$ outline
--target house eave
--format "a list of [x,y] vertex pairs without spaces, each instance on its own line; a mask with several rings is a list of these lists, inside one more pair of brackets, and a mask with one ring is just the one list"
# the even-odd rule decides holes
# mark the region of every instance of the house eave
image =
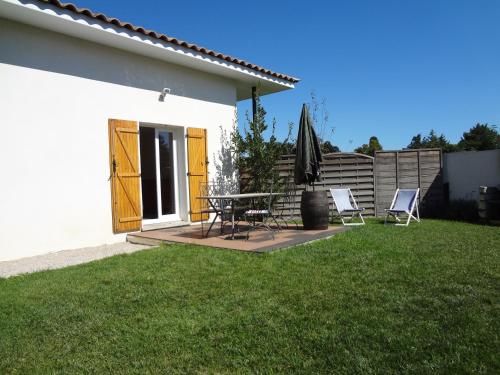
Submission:
[[197,52],[187,48],[164,41],[96,19],[70,12],[50,4],[17,0],[0,0],[0,17],[11,19],[23,23],[104,45],[138,54],[227,78],[233,80],[237,89],[237,100],[244,100],[251,97],[251,87],[259,87],[260,96],[294,88],[294,83],[233,63]]

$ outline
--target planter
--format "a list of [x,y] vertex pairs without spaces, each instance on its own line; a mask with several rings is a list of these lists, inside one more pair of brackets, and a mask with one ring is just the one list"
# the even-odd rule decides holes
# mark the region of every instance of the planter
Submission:
[[309,230],[316,229],[314,230],[328,229],[329,211],[328,197],[326,191],[303,191],[302,194],[300,209],[304,229]]

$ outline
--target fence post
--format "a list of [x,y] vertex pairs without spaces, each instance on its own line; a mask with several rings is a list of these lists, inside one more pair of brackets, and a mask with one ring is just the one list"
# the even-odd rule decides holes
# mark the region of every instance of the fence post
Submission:
[[378,152],[376,150],[375,152],[372,166],[373,180],[373,191],[374,211],[374,216],[376,217],[378,216],[377,205],[377,179],[376,166],[377,156]]
[[395,167],[396,175],[396,188],[399,188],[399,151],[396,151],[395,153],[396,159],[395,157],[396,169]]
[[[418,188],[421,189],[421,178],[420,161],[420,150],[417,150],[417,171],[418,173],[417,178],[418,184]],[[421,200],[421,194],[419,194],[418,197],[418,203],[420,206]]]

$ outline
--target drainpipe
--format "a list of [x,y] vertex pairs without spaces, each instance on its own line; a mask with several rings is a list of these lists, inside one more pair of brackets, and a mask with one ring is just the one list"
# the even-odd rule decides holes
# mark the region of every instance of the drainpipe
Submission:
[[257,90],[255,86],[253,87],[252,88],[252,108],[253,120],[254,124],[256,122],[257,112]]

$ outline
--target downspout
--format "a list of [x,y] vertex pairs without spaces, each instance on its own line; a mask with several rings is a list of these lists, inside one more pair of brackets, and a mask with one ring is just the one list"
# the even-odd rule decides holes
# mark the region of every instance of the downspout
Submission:
[[253,123],[257,122],[256,121],[257,115],[257,95],[258,97],[257,90],[257,89],[254,85],[252,88],[252,115]]

